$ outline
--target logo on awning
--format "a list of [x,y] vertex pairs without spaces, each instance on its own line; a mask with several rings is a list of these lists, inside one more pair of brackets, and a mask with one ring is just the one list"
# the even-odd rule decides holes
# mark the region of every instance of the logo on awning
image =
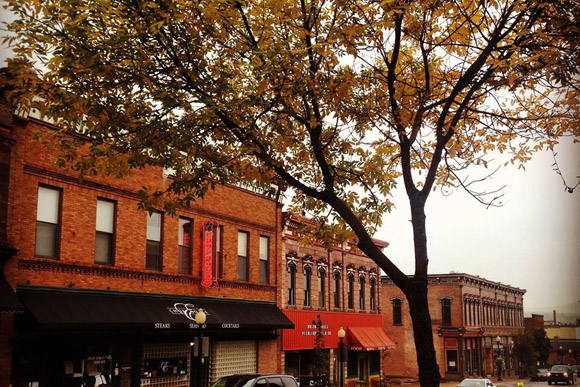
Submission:
[[185,303],[175,303],[173,308],[166,308],[173,314],[181,314],[193,321],[195,321],[195,317],[198,311],[202,310],[207,315],[211,315],[204,309],[195,307],[195,304]]

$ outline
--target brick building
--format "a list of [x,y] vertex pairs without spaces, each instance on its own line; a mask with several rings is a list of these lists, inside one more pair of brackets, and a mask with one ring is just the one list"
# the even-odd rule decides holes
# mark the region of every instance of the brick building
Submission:
[[[460,380],[468,376],[497,374],[496,366],[498,355],[503,359],[503,367],[506,374],[515,374],[517,364],[512,353],[515,337],[524,330],[523,306],[523,297],[525,290],[495,282],[473,275],[457,273],[428,275],[430,312],[433,325],[434,343],[441,376],[448,380]],[[388,277],[382,277],[381,297],[384,326],[398,346],[383,359],[383,370],[386,375],[394,376],[415,377],[418,373],[412,326],[408,304],[403,294]]]
[[[0,190],[0,289],[0,387],[38,382],[40,386],[79,386],[85,382],[111,380],[112,386],[200,386],[222,375],[240,372],[279,372],[282,366],[280,330],[294,326],[277,307],[281,268],[281,205],[277,200],[238,187],[218,185],[202,199],[186,208],[178,208],[174,217],[157,210],[151,213],[138,209],[138,190],[144,186],[163,187],[170,178],[160,169],[149,168],[136,171],[123,180],[90,177],[80,180],[54,166],[54,152],[33,139],[34,132],[51,132],[52,126],[36,118],[19,116],[3,105],[0,116],[0,172],[3,183]],[[199,310],[208,316],[204,325],[197,325]]]
[[[382,327],[380,281],[379,268],[373,261],[356,250],[355,246],[349,243],[337,244],[328,248],[319,243],[300,245],[296,231],[300,223],[309,221],[287,214],[282,240],[282,256],[284,270],[281,285],[283,311],[295,325],[295,330],[284,330],[282,334],[285,371],[301,380],[301,385],[309,385],[313,374],[323,374],[333,382],[337,381],[340,361],[338,332],[341,326],[345,331],[344,373],[346,386],[370,386],[373,380],[377,380],[381,374],[380,363],[381,353],[395,345]],[[328,356],[328,366],[323,370],[312,370],[316,334],[320,330]],[[386,242],[375,240],[376,245],[382,248],[389,246]]]

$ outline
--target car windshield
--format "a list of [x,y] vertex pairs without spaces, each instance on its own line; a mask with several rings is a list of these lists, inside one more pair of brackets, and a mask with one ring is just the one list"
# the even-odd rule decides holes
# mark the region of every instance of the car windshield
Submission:
[[211,387],[249,387],[253,382],[257,378],[254,376],[227,376],[229,377],[224,377],[215,382]]
[[567,371],[568,367],[565,365],[556,365],[551,368],[551,371]]

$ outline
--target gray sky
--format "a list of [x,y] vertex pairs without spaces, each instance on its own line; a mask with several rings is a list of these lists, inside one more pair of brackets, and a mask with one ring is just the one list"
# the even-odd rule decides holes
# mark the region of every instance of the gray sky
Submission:
[[[490,189],[506,185],[503,207],[487,209],[462,190],[445,197],[438,191],[431,194],[427,204],[427,230],[430,261],[429,273],[464,272],[525,289],[524,306],[526,316],[533,312],[551,312],[555,307],[560,313],[560,305],[567,304],[580,315],[580,186],[571,194],[565,191],[560,176],[552,170],[553,156],[549,151],[534,155],[524,171],[512,166],[501,169],[485,186]],[[401,184],[393,198],[397,207],[393,213],[384,216],[384,224],[375,237],[391,242],[385,252],[406,274],[413,274],[414,266],[410,213],[405,192]],[[575,185],[580,171],[580,145],[567,141],[557,148],[557,160],[568,185]]]

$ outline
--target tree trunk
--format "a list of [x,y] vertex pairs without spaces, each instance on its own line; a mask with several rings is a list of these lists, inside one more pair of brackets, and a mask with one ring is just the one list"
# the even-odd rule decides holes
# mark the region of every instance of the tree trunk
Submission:
[[421,387],[426,387],[439,386],[440,381],[440,377],[433,340],[433,336],[427,293],[427,281],[413,278],[405,292],[406,297],[409,303],[411,316],[413,325],[413,329],[419,374],[420,383]]
[[439,386],[440,377],[433,340],[432,322],[429,311],[427,270],[428,266],[426,227],[426,218],[424,210],[426,197],[415,191],[415,194],[409,195],[411,210],[414,239],[415,259],[415,275],[403,290],[409,303],[412,321],[419,373],[421,387],[434,386]]

